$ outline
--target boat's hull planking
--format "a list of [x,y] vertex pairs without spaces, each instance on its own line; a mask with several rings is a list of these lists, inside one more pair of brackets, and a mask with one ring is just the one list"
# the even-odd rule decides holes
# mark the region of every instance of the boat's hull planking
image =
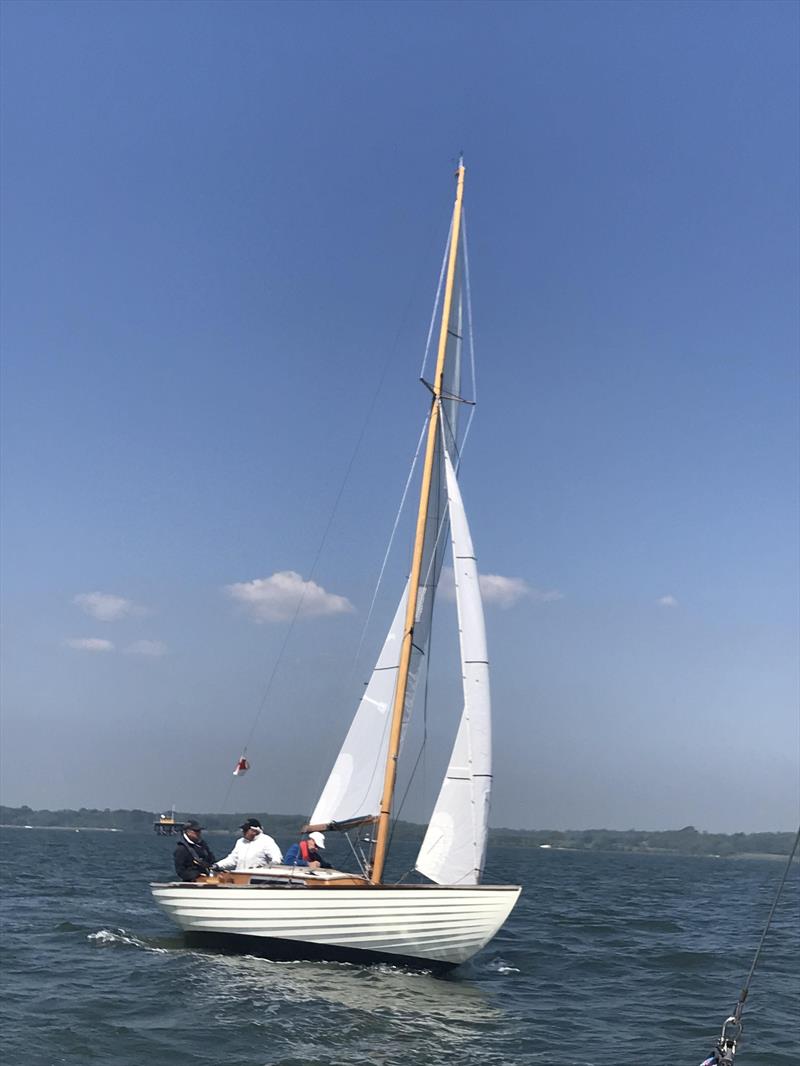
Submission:
[[277,958],[310,958],[353,961],[386,960],[438,968],[457,966],[476,954],[496,933],[513,909],[521,891],[518,886],[340,885],[318,886],[312,891],[301,882],[289,886],[273,883],[244,885],[222,884],[153,884],[153,897],[174,922],[193,938],[206,938],[210,947],[258,946],[259,952]]

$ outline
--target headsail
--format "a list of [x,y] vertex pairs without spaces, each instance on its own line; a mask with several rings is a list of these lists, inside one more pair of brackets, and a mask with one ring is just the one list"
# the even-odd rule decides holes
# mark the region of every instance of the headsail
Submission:
[[476,560],[460,491],[449,454],[445,450],[444,459],[449,504],[463,681],[464,707],[446,775],[416,863],[417,870],[439,884],[477,884],[482,874],[486,850],[491,782],[491,714],[488,659],[483,611]]

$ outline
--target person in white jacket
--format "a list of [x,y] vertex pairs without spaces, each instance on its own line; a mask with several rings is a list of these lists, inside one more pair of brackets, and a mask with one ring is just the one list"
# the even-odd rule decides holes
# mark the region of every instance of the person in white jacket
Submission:
[[260,821],[254,818],[249,818],[241,826],[242,836],[237,842],[230,854],[215,864],[216,869],[231,871],[253,870],[266,867],[273,863],[282,863],[282,853],[274,839],[263,832]]

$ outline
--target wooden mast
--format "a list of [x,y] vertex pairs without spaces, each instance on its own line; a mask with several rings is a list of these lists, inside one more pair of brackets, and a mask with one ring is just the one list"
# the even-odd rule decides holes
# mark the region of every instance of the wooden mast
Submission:
[[384,783],[371,876],[372,883],[381,883],[387,854],[392,805],[397,769],[397,761],[404,708],[407,690],[417,605],[435,450],[440,421],[442,384],[460,234],[465,168],[461,157],[456,175],[457,182],[451,232],[451,238],[443,303],[437,360],[432,388],[433,394],[424,462],[404,628],[391,720],[391,728]]

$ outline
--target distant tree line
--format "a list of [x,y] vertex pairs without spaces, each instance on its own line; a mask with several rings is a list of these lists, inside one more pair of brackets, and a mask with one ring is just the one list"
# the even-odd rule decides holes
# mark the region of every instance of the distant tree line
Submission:
[[746,855],[788,855],[794,840],[794,833],[780,832],[719,834],[699,831],[694,826],[687,826],[679,830],[656,831],[591,829],[561,831],[493,829],[491,839],[496,843],[512,844],[519,847],[537,847],[546,846],[584,851],[674,853],[689,855],[726,857]]
[[[490,843],[530,848],[545,846],[582,851],[673,853],[689,855],[729,857],[747,855],[788,855],[794,838],[791,832],[716,834],[699,831],[691,825],[678,830],[657,831],[591,829],[559,831],[543,830],[492,829],[490,835]],[[78,810],[34,810],[27,806],[13,807],[0,805],[0,825],[16,826],[116,829],[124,831],[152,831],[153,823],[164,813],[140,810],[82,808]],[[305,819],[302,815],[283,815],[249,811],[244,813],[226,814],[178,812],[176,819],[197,818],[208,830],[235,834],[246,817],[257,816],[270,833],[280,840],[295,840]],[[397,839],[421,840],[425,827],[403,821],[396,823],[394,834]]]

